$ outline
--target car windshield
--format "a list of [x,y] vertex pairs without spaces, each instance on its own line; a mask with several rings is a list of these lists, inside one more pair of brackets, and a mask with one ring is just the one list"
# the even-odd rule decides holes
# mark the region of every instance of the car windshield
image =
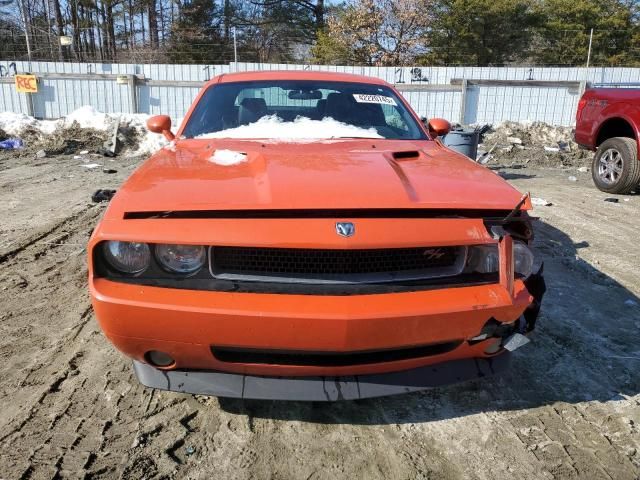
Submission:
[[182,133],[185,138],[263,138],[291,140],[304,139],[358,138],[409,139],[414,140],[427,138],[412,115],[392,90],[382,85],[359,83],[323,81],[254,81],[216,84],[208,88],[195,107]]

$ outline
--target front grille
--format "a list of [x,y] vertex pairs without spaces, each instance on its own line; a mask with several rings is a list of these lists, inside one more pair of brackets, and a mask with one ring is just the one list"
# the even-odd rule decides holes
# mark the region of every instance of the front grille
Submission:
[[312,352],[265,350],[222,347],[212,347],[212,352],[215,358],[221,362],[232,363],[299,366],[335,367],[361,365],[390,362],[431,356],[450,352],[459,346],[463,341],[452,341],[448,342],[397,349],[373,351],[343,352]]
[[235,247],[211,247],[211,260],[212,272],[217,278],[226,274],[237,275],[287,277],[296,278],[320,278],[348,280],[352,276],[360,278],[364,276],[379,276],[381,280],[410,276],[424,278],[459,274],[460,265],[464,262],[465,251],[464,247],[437,247],[343,250]]
[[[360,250],[328,250],[224,247],[208,247],[208,266],[191,275],[177,275],[162,268],[153,257],[150,267],[139,275],[128,275],[112,269],[104,258],[102,248],[93,248],[94,275],[116,282],[164,288],[203,291],[294,295],[339,296],[385,294],[495,284],[499,282],[498,273],[483,274],[463,271],[467,256],[467,246]],[[253,252],[261,255],[246,255]]]

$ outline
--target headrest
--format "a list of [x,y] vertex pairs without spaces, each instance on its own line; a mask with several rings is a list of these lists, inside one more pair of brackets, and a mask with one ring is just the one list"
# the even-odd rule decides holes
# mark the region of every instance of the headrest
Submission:
[[250,110],[254,112],[266,111],[266,101],[262,98],[244,98],[239,105]]
[[244,125],[255,122],[267,114],[266,103],[263,98],[245,98],[240,102],[240,106],[238,110],[238,125]]

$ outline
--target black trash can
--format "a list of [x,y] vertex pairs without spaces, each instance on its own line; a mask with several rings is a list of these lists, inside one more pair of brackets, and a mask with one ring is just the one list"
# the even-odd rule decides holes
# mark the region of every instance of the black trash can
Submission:
[[476,129],[466,129],[458,128],[460,129],[451,130],[443,139],[443,143],[448,147],[466,156],[475,161],[476,161],[477,151],[480,135],[480,131]]

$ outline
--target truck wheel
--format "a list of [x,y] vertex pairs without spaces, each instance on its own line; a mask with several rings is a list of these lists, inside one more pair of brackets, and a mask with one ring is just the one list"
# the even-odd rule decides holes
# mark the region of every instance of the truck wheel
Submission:
[[632,138],[620,137],[614,137],[607,140],[600,145],[593,160],[592,167],[592,176],[595,184],[598,189],[608,193],[621,194],[628,193],[634,189],[640,182],[640,162],[638,159],[638,149],[636,141]]

